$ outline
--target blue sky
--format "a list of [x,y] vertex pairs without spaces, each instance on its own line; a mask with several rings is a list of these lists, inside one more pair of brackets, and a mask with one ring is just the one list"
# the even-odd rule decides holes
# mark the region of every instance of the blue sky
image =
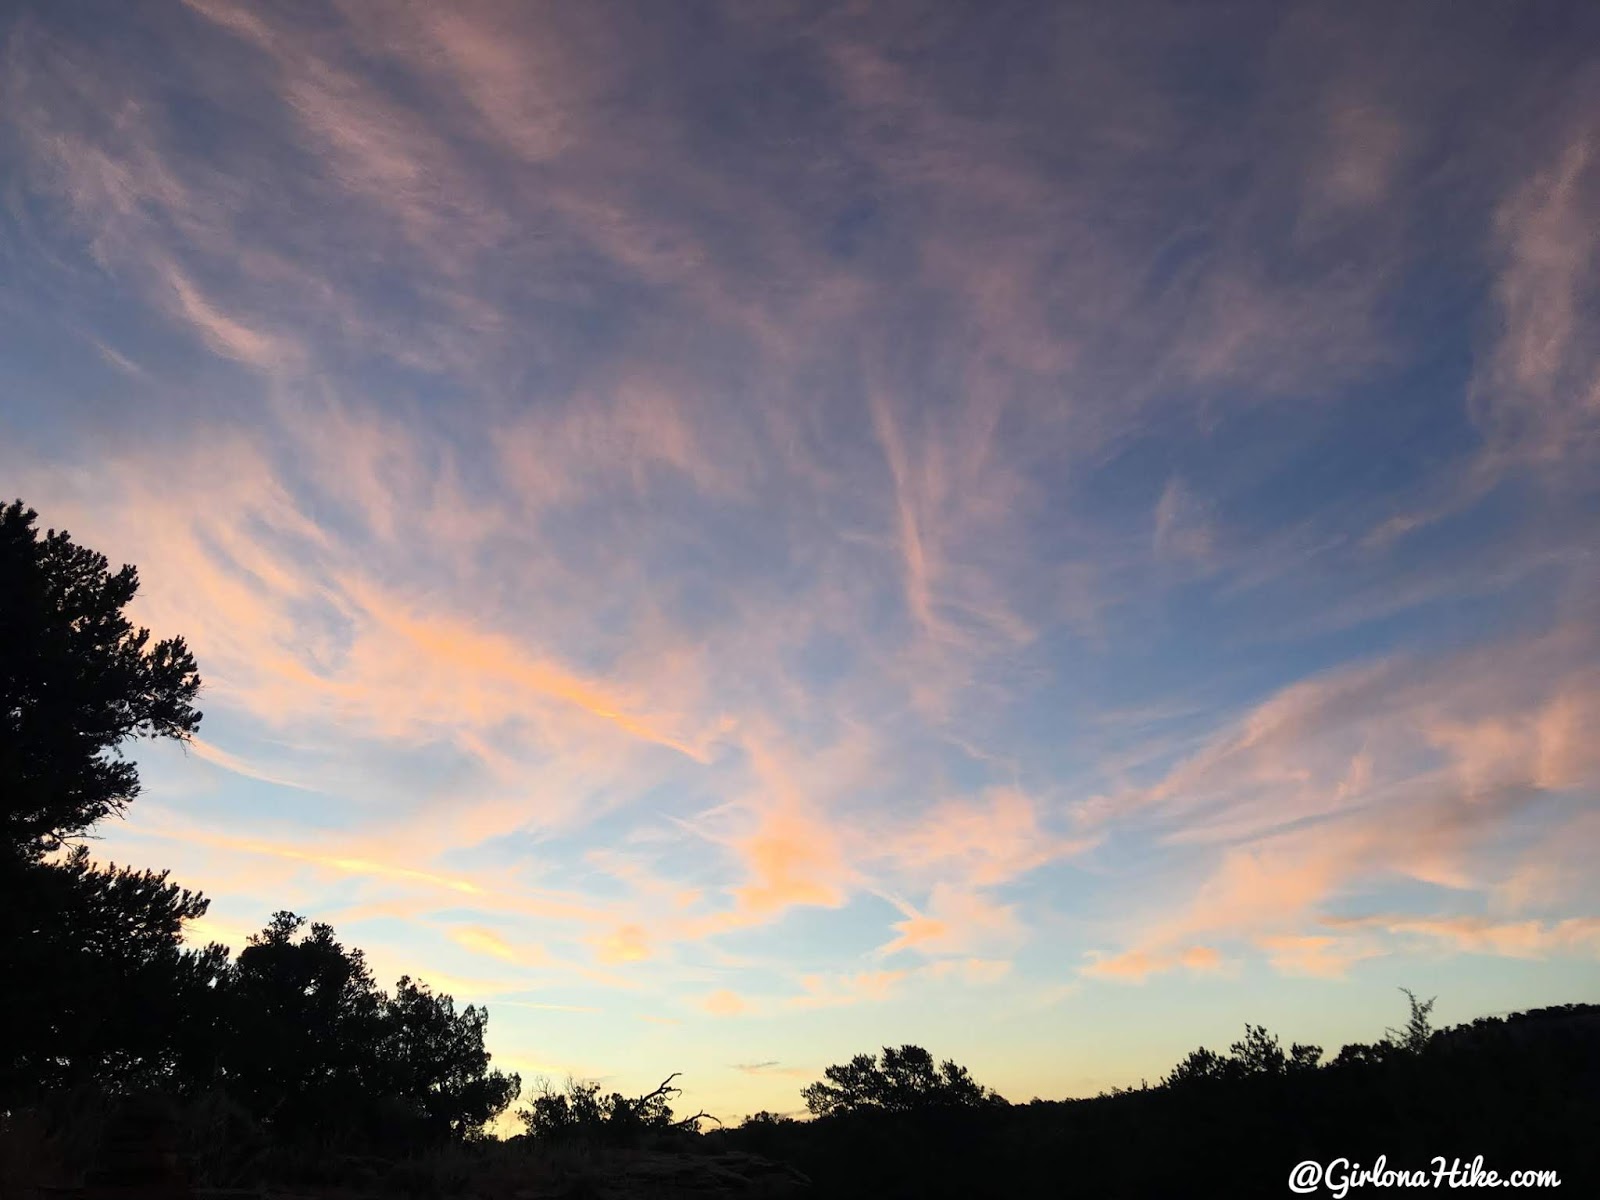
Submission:
[[1600,643],[1594,551],[1600,483],[1600,14],[1591,5],[301,4],[15,4],[0,27],[0,477],[52,524],[142,571],[141,620],[191,641],[207,683],[200,741],[139,751],[146,793],[100,844],[105,857],[164,867],[214,900],[196,936],[239,944],[278,907],[330,921],[391,979],[406,970],[491,1010],[491,1049],[525,1075],[574,1073],[644,1090],[673,1069],[711,1112],[789,1111],[825,1065],[887,1042],[918,1041],[1016,1099],[1084,1093],[1157,1075],[1197,1043],[1228,1043],[1246,1019],[1335,1047],[1397,1020],[1400,985],[1438,996],[1443,1019],[1593,996],[1599,974]]

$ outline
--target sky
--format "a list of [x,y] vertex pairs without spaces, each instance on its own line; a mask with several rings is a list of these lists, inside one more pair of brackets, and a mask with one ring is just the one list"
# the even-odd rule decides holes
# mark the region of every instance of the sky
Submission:
[[488,1010],[496,1065],[640,1093],[679,1070],[689,1112],[790,1112],[828,1063],[914,1041],[1018,1101],[1154,1081],[1197,1044],[1225,1048],[1248,1021],[1334,1049],[1404,1022],[1403,986],[1438,999],[1437,1021],[1600,997],[1600,337],[1600,7],[1587,3],[1302,4],[758,3],[21,2],[0,17],[0,490],[142,576],[136,619],[192,645],[205,681],[198,739],[138,747],[144,794],[94,844],[99,858],[166,869],[213,900],[190,939],[240,946],[280,908],[331,923],[389,985],[404,972]]

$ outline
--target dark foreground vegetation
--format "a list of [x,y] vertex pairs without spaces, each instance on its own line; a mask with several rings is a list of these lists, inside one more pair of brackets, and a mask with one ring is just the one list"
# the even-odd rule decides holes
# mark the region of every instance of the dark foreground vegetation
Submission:
[[[198,667],[180,638],[154,643],[122,615],[139,580],[59,533],[43,534],[21,503],[0,508],[0,1037],[0,1195],[184,1196],[197,1188],[372,1196],[584,1197],[763,1196],[875,1197],[1283,1195],[1295,1163],[1341,1159],[1428,1170],[1436,1156],[1501,1170],[1556,1169],[1566,1195],[1600,1195],[1600,1007],[1574,1004],[1434,1031],[1428,1002],[1412,998],[1407,1028],[1332,1056],[1252,1027],[1225,1054],[1197,1049],[1158,1083],[1082,1100],[1009,1103],[958,1066],[908,1045],[856,1056],[801,1092],[809,1119],[759,1114],[727,1129],[705,1114],[675,1115],[676,1075],[639,1097],[576,1081],[522,1095],[521,1079],[493,1070],[483,1042],[488,1014],[403,977],[388,991],[331,928],[282,911],[242,949],[184,946],[183,924],[206,913],[207,901],[156,872],[95,864],[81,839],[138,795],[137,773],[120,750],[133,737],[187,738],[200,726]],[[521,1097],[521,1135],[498,1141],[486,1129]]]
[[1429,1170],[1435,1155],[1470,1163],[1478,1154],[1491,1169],[1548,1168],[1560,1171],[1566,1196],[1600,1193],[1600,1006],[1569,1004],[1434,1032],[1427,1027],[1426,1005],[1414,1003],[1411,1030],[1370,1045],[1347,1045],[1325,1066],[1315,1046],[1286,1052],[1267,1031],[1251,1026],[1226,1055],[1199,1049],[1159,1083],[1088,1099],[1007,1104],[999,1100],[854,1105],[807,1122],[763,1116],[707,1139],[792,1163],[811,1177],[820,1194],[834,1197],[1081,1196],[1091,1197],[1284,1196],[1290,1169],[1307,1158],[1326,1163],[1341,1156],[1370,1165],[1382,1153],[1393,1167]]

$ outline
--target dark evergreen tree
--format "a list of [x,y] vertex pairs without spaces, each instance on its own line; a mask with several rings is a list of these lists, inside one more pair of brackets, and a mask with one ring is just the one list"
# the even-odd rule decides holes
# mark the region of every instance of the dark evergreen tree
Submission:
[[403,976],[392,997],[377,989],[362,950],[343,947],[330,926],[281,911],[241,952],[226,984],[222,1071],[228,1090],[278,1134],[288,1140],[421,1143],[476,1137],[520,1092],[520,1078],[491,1070],[484,1042],[488,1011],[471,1005],[458,1014],[453,1000]]
[[122,612],[138,591],[137,571],[128,565],[113,573],[104,556],[74,543],[65,531],[38,532],[35,513],[18,501],[0,507],[0,894],[0,962],[8,978],[0,996],[0,1024],[8,1035],[0,1055],[0,1104],[7,1108],[48,1089],[91,1080],[108,1091],[171,1078],[193,1065],[200,1048],[182,1014],[203,1007],[227,953],[218,946],[196,954],[181,949],[182,923],[205,912],[205,899],[168,882],[166,873],[95,867],[81,845],[58,862],[48,858],[138,795],[136,766],[121,755],[125,742],[138,737],[187,738],[202,719],[192,704],[201,684],[194,661],[180,637],[151,644],[148,630],[135,628]]
[[38,534],[36,513],[18,501],[0,508],[0,819],[4,852],[33,862],[127,805],[140,790],[135,765],[120,755],[124,742],[137,737],[187,738],[198,728],[202,715],[192,704],[201,686],[196,663],[180,637],[150,643],[149,630],[134,627],[123,612],[138,590],[137,569],[126,565],[113,574],[104,555],[74,544],[66,531]]
[[384,999],[376,1059],[388,1076],[387,1084],[397,1096],[418,1106],[435,1133],[467,1138],[478,1136],[485,1125],[505,1110],[520,1093],[520,1077],[489,1070],[490,1056],[484,1046],[488,1010],[470,1005],[458,1015],[451,996],[434,994],[427,986],[402,976],[393,996]]
[[268,926],[242,949],[227,982],[222,1067],[230,1093],[283,1135],[298,1138],[337,1123],[381,1090],[382,1069],[372,1056],[380,1038],[382,1000],[360,950],[346,950],[328,924],[316,923],[302,936],[305,919],[289,912],[277,912]]
[[203,1075],[212,1055],[207,1032],[214,1006],[214,987],[226,970],[227,949],[215,944],[197,952],[181,947],[182,924],[206,912],[207,900],[168,881],[167,873],[112,867],[96,869],[85,847],[77,846],[59,863],[26,863],[16,866],[18,885],[0,923],[10,979],[0,1004],[8,1051],[0,1064],[0,1093],[8,1102],[41,1091],[93,1083],[106,1092],[158,1085],[174,1086]]
[[125,742],[142,737],[188,738],[199,725],[197,668],[181,637],[155,643],[122,614],[139,587],[133,566],[112,573],[104,556],[74,544],[65,532],[38,533],[35,513],[18,502],[0,508],[0,879],[0,963],[8,977],[0,995],[0,1113],[81,1084],[107,1095],[152,1087],[176,1094],[221,1088],[279,1138],[373,1144],[474,1137],[515,1099],[521,1080],[490,1069],[484,1042],[487,1013],[402,978],[392,998],[377,990],[361,951],[340,945],[331,928],[283,911],[230,962],[226,947],[183,948],[183,923],[205,914],[209,902],[157,872],[95,866],[77,839],[139,794],[137,768],[122,755]]

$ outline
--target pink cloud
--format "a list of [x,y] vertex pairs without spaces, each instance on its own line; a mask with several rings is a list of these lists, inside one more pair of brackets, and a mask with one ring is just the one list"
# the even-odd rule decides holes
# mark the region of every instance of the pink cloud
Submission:
[[882,853],[901,871],[947,879],[954,873],[970,886],[989,887],[1007,883],[1055,860],[1083,852],[1093,843],[1089,839],[1063,837],[1041,826],[1039,802],[1018,788],[994,787],[975,799],[949,800],[934,807],[908,827],[884,835]]
[[1600,957],[1600,917],[1575,917],[1546,922],[1534,920],[1515,922],[1501,921],[1480,917],[1426,917],[1380,916],[1330,922],[1337,926],[1380,929],[1391,934],[1440,942],[1457,952],[1520,958],[1542,958],[1561,955]]
[[889,999],[899,985],[908,975],[907,970],[862,972],[851,975],[828,976],[819,974],[809,974],[801,978],[802,994],[791,997],[787,1003],[793,1008],[819,1008],[849,1006],[866,1002],[881,1002]]
[[1593,220],[1594,202],[1600,191],[1600,169],[1591,135],[1583,130],[1565,142],[1507,198],[1498,212],[1495,226],[1501,269],[1496,291],[1505,320],[1504,335],[1475,385],[1476,410],[1492,441],[1490,466],[1505,458],[1551,464],[1570,457],[1590,458],[1600,429],[1600,365],[1581,315],[1600,291],[1600,237]]
[[1600,777],[1592,736],[1600,690],[1588,665],[1591,633],[1575,625],[1535,638],[1411,667],[1403,677],[1392,663],[1363,668],[1292,686],[1253,709],[1149,788],[1090,812],[1091,819],[1139,822],[1165,832],[1195,881],[1139,921],[1127,951],[1092,973],[1141,976],[1163,968],[1195,937],[1247,937],[1289,972],[1332,974],[1366,949],[1295,940],[1335,896],[1355,896],[1384,882],[1408,877],[1459,890],[1489,890],[1505,876],[1496,863],[1499,832],[1540,795],[1577,789]]
[[223,312],[178,268],[170,267],[168,274],[168,283],[176,295],[180,313],[189,323],[212,347],[225,356],[262,368],[286,365],[293,352],[288,346],[269,334],[262,332]]

